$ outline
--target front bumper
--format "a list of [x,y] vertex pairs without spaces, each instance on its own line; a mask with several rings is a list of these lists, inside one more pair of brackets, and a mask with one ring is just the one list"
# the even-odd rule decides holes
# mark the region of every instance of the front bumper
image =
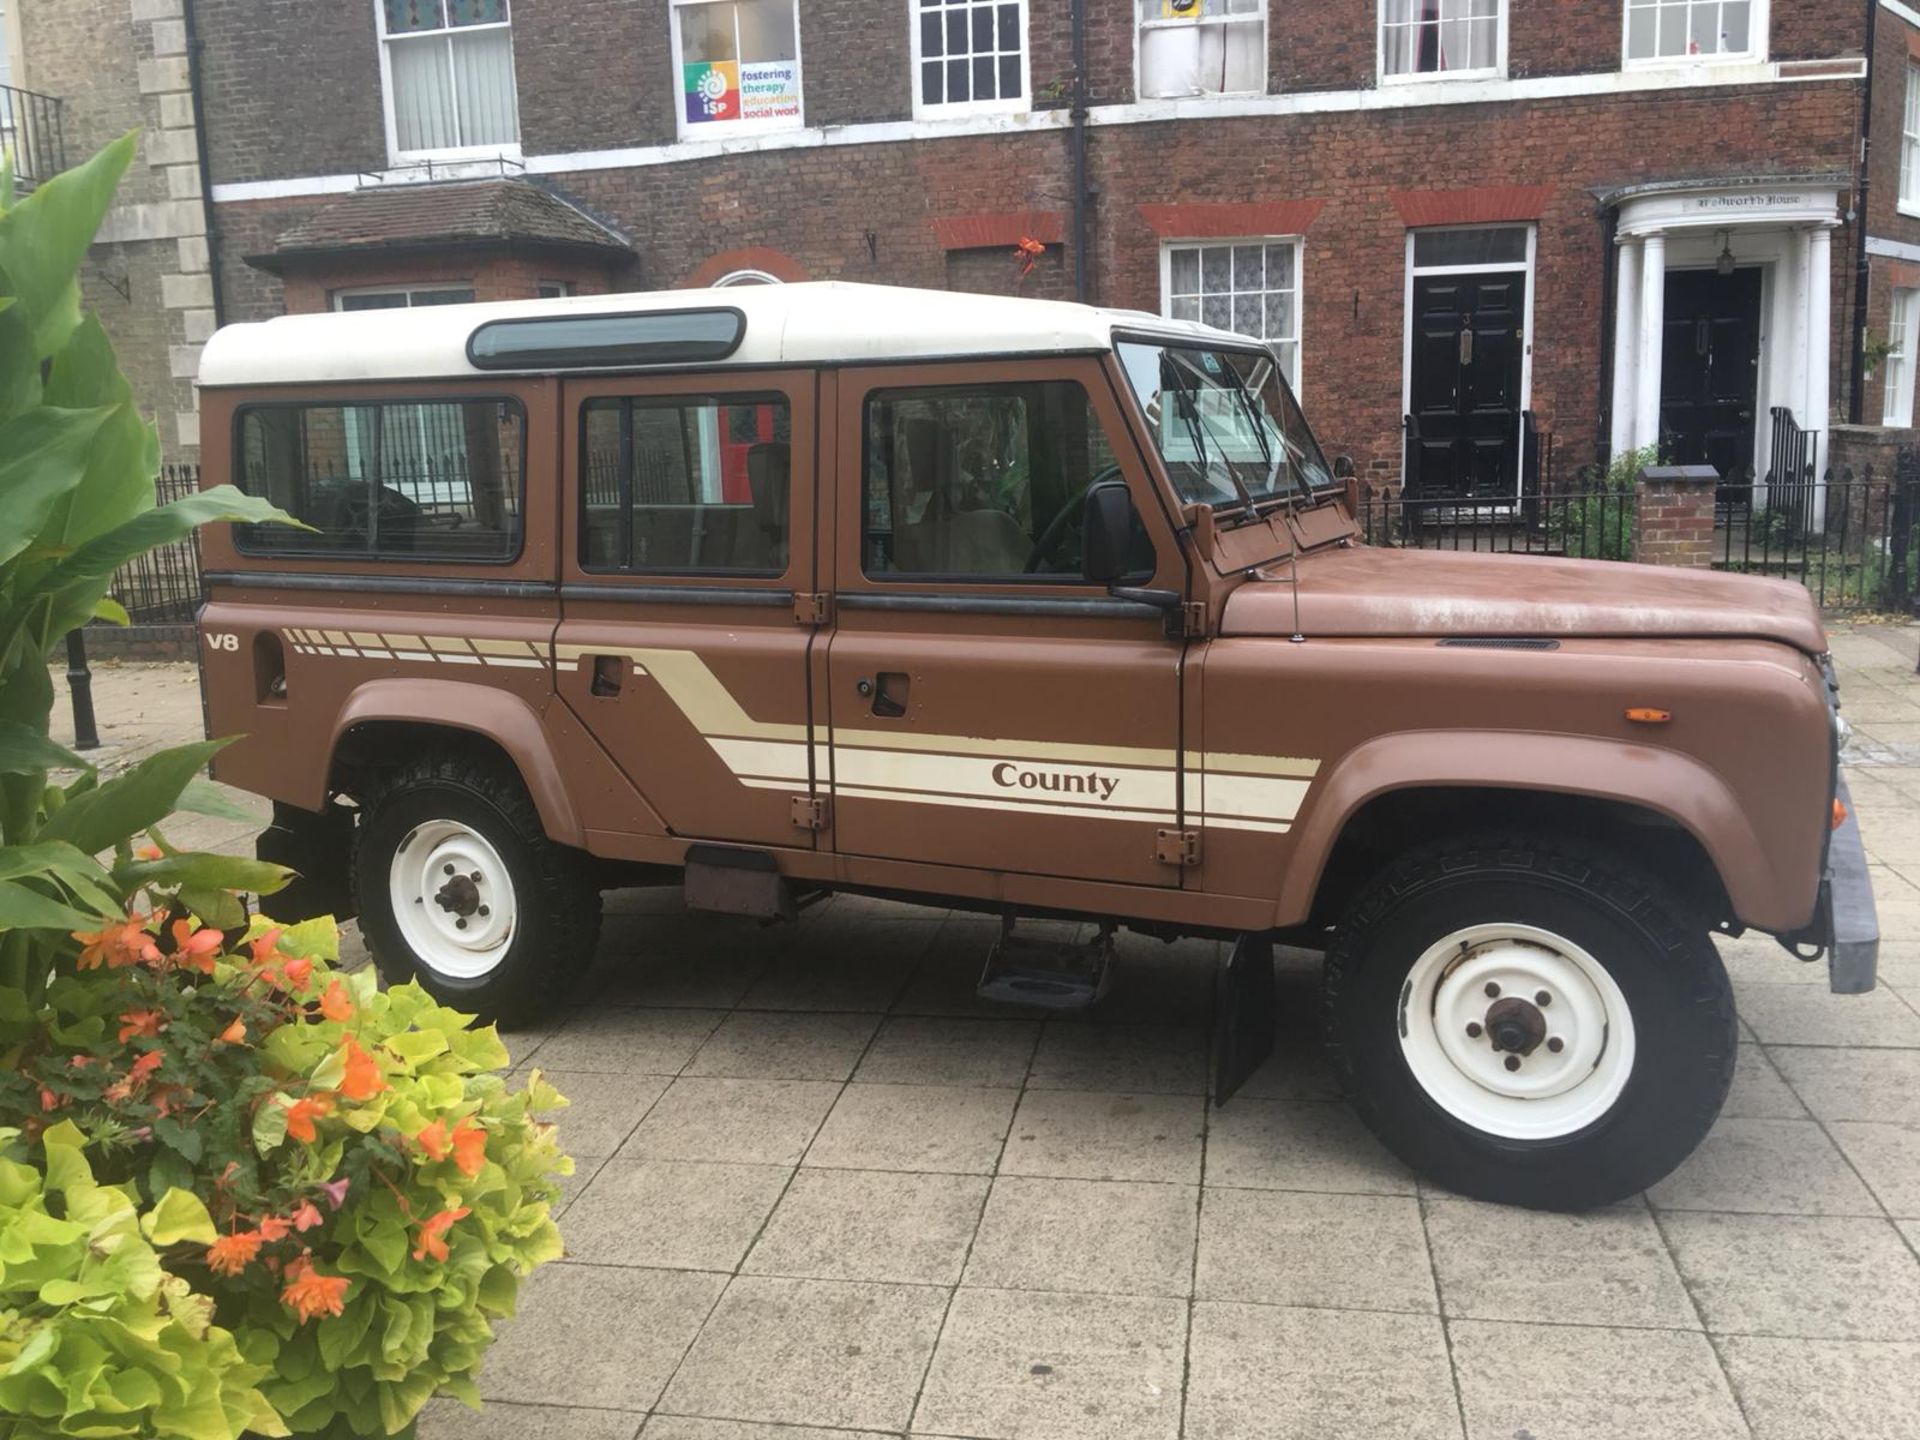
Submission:
[[1877,914],[1861,833],[1844,778],[1837,780],[1837,797],[1846,807],[1846,820],[1830,835],[1826,871],[1821,887],[1822,928],[1827,936],[1830,988],[1834,993],[1851,994],[1867,993],[1875,988],[1880,937]]

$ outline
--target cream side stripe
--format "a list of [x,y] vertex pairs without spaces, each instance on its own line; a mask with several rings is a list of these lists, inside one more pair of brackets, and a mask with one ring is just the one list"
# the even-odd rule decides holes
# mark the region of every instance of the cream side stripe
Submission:
[[1317,759],[1259,755],[1225,752],[1200,752],[1188,751],[1187,762],[1190,769],[1202,769],[1212,772],[1242,773],[1256,775],[1274,775],[1310,778],[1317,773],[1320,763]]

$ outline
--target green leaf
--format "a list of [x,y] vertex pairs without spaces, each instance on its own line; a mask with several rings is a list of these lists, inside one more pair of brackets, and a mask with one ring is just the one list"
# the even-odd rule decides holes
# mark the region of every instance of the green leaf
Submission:
[[169,814],[188,783],[228,741],[216,740],[178,747],[152,755],[128,772],[71,799],[50,817],[41,831],[41,839],[67,841],[85,853],[96,854],[158,823]]
[[131,625],[131,618],[125,607],[109,596],[103,596],[96,602],[92,618],[121,626]]
[[39,541],[57,502],[80,485],[86,473],[92,441],[112,412],[107,409],[71,410],[42,405],[0,424],[0,562],[11,560]]
[[200,1131],[193,1126],[171,1117],[159,1117],[153,1121],[153,1130],[156,1138],[189,1162],[198,1162],[203,1154],[204,1146]]
[[157,1247],[186,1242],[212,1244],[218,1237],[218,1232],[203,1202],[191,1190],[172,1188],[167,1191],[158,1203],[141,1221],[141,1230]]
[[97,583],[111,576],[122,564],[161,545],[180,540],[202,524],[215,522],[280,523],[310,529],[263,498],[246,495],[231,485],[220,485],[140,514],[85,542],[43,577],[39,589],[53,592],[84,583]]
[[262,818],[233,799],[236,792],[227,787],[204,777],[197,777],[188,783],[176,804],[177,810],[208,817],[258,824]]
[[275,892],[289,882],[292,872],[285,867],[261,861],[206,852],[180,852],[150,861],[139,861],[113,868],[114,883],[125,893],[148,886],[244,891],[262,894]]
[[70,768],[83,770],[91,767],[85,759],[34,728],[14,721],[0,721],[0,773],[27,774],[50,769]]
[[236,929],[246,921],[246,909],[239,900],[224,890],[183,884],[177,892],[178,899],[203,923],[222,930]]
[[44,543],[61,553],[154,506],[154,482],[160,459],[157,433],[136,410],[131,386],[118,368],[110,341],[96,317],[87,315],[54,360],[44,390],[44,404],[74,409],[106,407],[113,412],[90,447],[86,473],[79,487],[54,507],[45,530]]
[[258,1152],[264,1157],[285,1141],[287,1126],[287,1110],[284,1103],[289,1097],[276,1093],[260,1106],[255,1114],[252,1127],[252,1138]]
[[45,929],[67,931],[86,928],[95,924],[97,918],[54,900],[27,886],[13,881],[0,881],[0,931]]
[[43,359],[53,354],[80,323],[80,295],[75,276],[112,201],[116,189],[135,152],[135,136],[129,133],[100,151],[88,161],[39,185],[31,194],[0,215],[0,263],[11,279],[13,292],[32,325],[33,356]]

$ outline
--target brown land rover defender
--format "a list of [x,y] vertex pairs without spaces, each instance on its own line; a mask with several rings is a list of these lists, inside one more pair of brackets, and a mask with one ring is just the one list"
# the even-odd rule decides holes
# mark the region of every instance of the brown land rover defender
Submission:
[[[262,852],[302,871],[275,913],[357,913],[382,973],[509,1022],[559,999],[593,952],[602,886],[673,882],[695,908],[777,917],[826,890],[936,900],[1004,915],[1012,935],[986,960],[985,993],[1064,1008],[1102,993],[1112,928],[1238,937],[1218,983],[1215,1098],[1224,1099],[1273,1043],[1273,940],[1325,949],[1324,1032],[1341,1079],[1366,1121],[1407,1161],[1459,1192],[1541,1206],[1589,1206],[1635,1191],[1669,1172],[1703,1137],[1725,1098],[1737,1050],[1731,990],[1710,936],[1757,928],[1830,965],[1834,990],[1872,988],[1878,939],[1861,847],[1840,787],[1837,697],[1818,613],[1796,585],[1604,563],[1369,548],[1268,347],[1193,323],[1044,302],[830,284],[288,317],[219,331],[203,354],[205,476],[269,497],[311,527],[216,527],[205,536],[204,683],[210,732],[245,737],[219,755],[217,778],[275,801]],[[1098,920],[1103,940],[1070,948],[1023,944],[1013,919]]]

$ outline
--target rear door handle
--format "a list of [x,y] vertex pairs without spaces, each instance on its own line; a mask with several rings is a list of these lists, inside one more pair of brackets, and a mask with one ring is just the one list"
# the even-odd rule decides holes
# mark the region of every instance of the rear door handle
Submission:
[[863,697],[871,697],[870,713],[879,718],[903,718],[906,714],[910,678],[905,672],[879,672],[876,681],[863,678],[856,685],[857,692]]

